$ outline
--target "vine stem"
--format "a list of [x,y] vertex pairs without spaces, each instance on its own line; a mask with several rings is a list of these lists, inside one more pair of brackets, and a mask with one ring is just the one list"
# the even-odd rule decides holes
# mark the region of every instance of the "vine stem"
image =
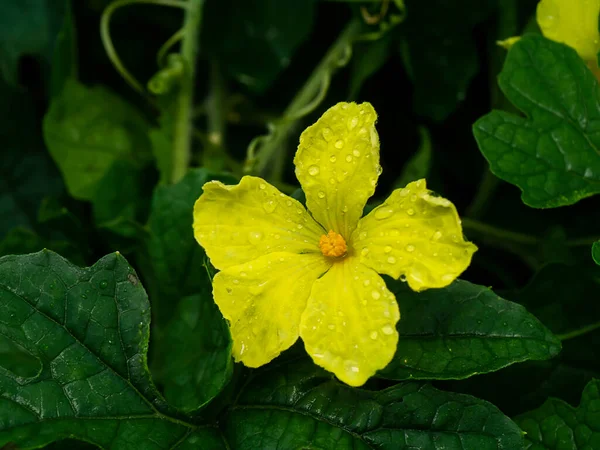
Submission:
[[257,161],[253,171],[259,174],[263,174],[277,152],[285,148],[284,142],[298,119],[304,115],[310,113],[317,105],[317,101],[323,99],[333,71],[340,66],[340,62],[347,56],[352,42],[359,34],[362,29],[362,22],[358,19],[352,19],[312,73],[304,85],[292,100],[284,112],[282,122],[272,125],[272,135],[257,138],[253,143],[264,142],[255,158],[253,154],[254,146],[251,142],[247,163],[252,164],[252,160]]
[[180,90],[176,101],[173,149],[172,154],[172,169],[170,180],[174,184],[182,179],[188,169],[191,152],[191,141],[193,125],[193,107],[194,85],[196,70],[196,62],[198,51],[199,35],[202,17],[202,10],[205,0],[190,0],[186,4],[185,20],[182,33],[181,54],[186,64],[186,69],[180,83]]
[[569,340],[586,334],[596,330],[600,328],[600,322],[598,322],[593,324],[562,334],[557,335],[557,338],[561,341]]
[[536,245],[541,242],[538,237],[522,233],[507,230],[489,225],[467,217],[463,217],[462,220],[462,224],[465,229],[477,232],[486,237],[526,245]]
[[108,57],[115,68],[130,86],[133,89],[140,94],[147,97],[146,91],[140,82],[129,72],[121,61],[111,39],[110,32],[110,21],[114,12],[118,9],[125,6],[136,4],[151,4],[170,7],[175,7],[185,9],[188,7],[188,3],[181,0],[117,0],[108,5],[102,13],[100,25],[100,34],[102,42]]

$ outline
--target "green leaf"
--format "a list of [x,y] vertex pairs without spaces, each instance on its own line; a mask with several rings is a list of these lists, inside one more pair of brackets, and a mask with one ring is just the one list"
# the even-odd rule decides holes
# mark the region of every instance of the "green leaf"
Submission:
[[395,188],[403,188],[409,183],[427,177],[431,169],[432,161],[432,147],[431,136],[428,130],[424,127],[419,127],[419,131],[421,138],[421,142],[417,151],[405,164],[399,177],[394,184]]
[[64,240],[50,240],[42,237],[30,229],[21,227],[15,227],[8,232],[4,239],[0,240],[0,256],[12,254],[24,254],[36,252],[45,248],[68,255],[72,259],[78,262],[83,262],[82,254],[74,243]]
[[360,42],[354,45],[351,65],[350,86],[348,95],[349,99],[356,99],[364,82],[370,77],[381,69],[390,56],[390,48],[393,40],[391,31],[383,36],[373,41]]
[[404,30],[404,39],[401,51],[405,64],[414,84],[414,106],[417,113],[439,121],[445,120],[465,97],[470,83],[479,70],[479,63],[473,35],[473,27],[487,18],[491,12],[494,2],[487,0],[464,0],[449,2],[442,0],[433,0],[426,2],[415,0],[406,0],[407,21],[400,25],[400,30]]
[[16,226],[36,228],[36,218],[40,205],[46,196],[58,196],[63,192],[64,188],[60,175],[53,162],[46,152],[41,135],[38,131],[40,127],[37,117],[36,107],[31,96],[25,91],[19,88],[10,88],[0,76],[0,136],[2,136],[2,162],[0,166],[0,232],[0,239],[11,229]]
[[526,433],[526,448],[532,450],[562,450],[593,449],[600,448],[600,415],[598,405],[600,405],[600,384],[599,380],[593,380],[587,385],[582,394],[580,406],[576,408],[561,400],[550,398],[539,408],[516,417],[515,420]]
[[[12,441],[21,448],[34,448],[67,437],[85,440],[111,450],[192,448],[190,441],[199,438],[195,431],[197,427],[176,418],[154,388],[146,364],[150,315],[148,298],[136,274],[124,258],[117,253],[106,256],[89,268],[77,268],[55,253],[44,251],[32,255],[0,257],[0,308],[3,312],[0,322],[0,334],[41,362],[41,371],[33,377],[26,378],[0,369],[0,446]],[[209,428],[196,431],[218,442]]]
[[54,51],[55,40],[61,27],[67,3],[63,0],[2,0],[0,4],[0,65],[1,75],[12,85],[17,84],[19,59],[24,55],[40,57],[47,65],[51,62]]
[[148,136],[149,126],[142,114],[129,104],[105,88],[100,86],[89,88],[70,79],[65,85],[60,95],[54,99],[44,119],[43,130],[46,143],[52,156],[61,170],[69,191],[73,197],[83,200],[92,200],[97,193],[99,183],[116,161],[126,161],[136,167],[142,167],[151,157],[151,144]]
[[233,0],[207,2],[205,7],[201,41],[212,58],[217,59],[230,75],[256,93],[262,93],[270,86],[280,72],[287,67],[293,54],[302,42],[306,40],[312,29],[316,0],[304,0],[300,2],[291,2],[276,0],[256,0],[240,2]]
[[189,412],[197,409],[215,397],[231,379],[233,366],[231,351],[232,343],[227,325],[213,300],[210,280],[201,294],[184,298],[180,301],[170,322],[165,328],[163,333],[156,341],[156,357],[152,365],[152,372],[158,384],[163,384],[165,398],[180,409]]
[[526,114],[526,118],[499,111],[493,111],[476,122],[472,130],[481,151],[490,164],[491,171],[499,177],[519,187],[522,191],[522,201],[531,207],[548,208],[573,204],[600,191],[600,93],[597,80],[573,49],[565,45],[551,41],[537,35],[526,35],[511,48],[499,78],[500,87],[508,99],[520,110]]
[[522,306],[500,298],[491,289],[458,280],[445,289],[431,289],[418,294],[398,282],[389,287],[395,292],[402,316],[397,328],[401,337],[395,356],[389,365],[378,374],[382,377],[401,380],[406,379],[459,379],[500,369],[514,363],[529,360],[544,360],[556,356],[561,348],[560,341]]
[[596,264],[600,265],[600,241],[596,241],[598,242],[594,242],[592,246],[592,257]]
[[202,186],[208,181],[219,180],[229,184],[237,182],[230,176],[211,172],[204,169],[191,169],[179,183],[172,185],[159,185],[154,192],[148,226],[151,235],[146,244],[149,265],[147,269],[153,272],[145,277],[151,278],[157,289],[157,295],[153,304],[156,323],[163,326],[173,314],[173,301],[205,290],[206,280],[203,276],[206,272],[204,267],[205,255],[199,244],[194,240],[192,227],[193,219],[193,205],[202,192]]
[[77,79],[78,65],[75,19],[72,10],[72,6],[70,0],[66,0],[65,12],[62,26],[57,36],[53,54],[51,71],[50,76],[50,93],[52,97],[58,96],[69,79]]
[[441,448],[471,450],[521,449],[523,444],[521,432],[515,424],[490,403],[466,395],[443,392],[425,384],[408,382],[377,392],[351,388],[332,380],[331,375],[309,363],[292,362],[277,370],[275,364],[259,372],[246,387],[228,414],[222,427],[231,448],[238,450],[253,449],[351,449],[358,450],[377,449],[404,450],[417,449],[424,450]]

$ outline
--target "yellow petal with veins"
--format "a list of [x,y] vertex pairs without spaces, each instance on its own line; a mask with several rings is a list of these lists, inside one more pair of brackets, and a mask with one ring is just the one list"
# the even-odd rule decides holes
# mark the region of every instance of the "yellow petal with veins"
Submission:
[[351,245],[363,263],[381,273],[397,278],[404,276],[413,290],[418,291],[430,288],[439,288],[447,286],[467,268],[477,247],[473,244],[464,240],[459,217],[454,205],[446,199],[435,196],[432,192],[427,190],[425,180],[420,180],[408,184],[405,188],[395,190],[384,203],[361,219],[351,239]]
[[395,327],[400,315],[394,295],[388,290],[383,280],[376,272],[360,263],[357,257],[348,257],[334,264],[328,272],[314,283],[306,309],[302,316],[300,327],[300,335],[308,352],[316,364],[332,372],[342,381],[352,386],[361,386],[378,370],[384,368],[391,360],[396,350],[398,335]]
[[324,113],[320,119],[301,134],[299,146],[294,161],[297,177],[306,195],[306,204],[313,216],[327,231],[332,230],[340,234],[347,239],[355,228],[368,198],[372,196],[381,170],[379,163],[379,139],[375,128],[376,114],[371,104],[339,103]]
[[244,176],[238,185],[226,185],[217,181],[206,183],[203,188],[204,192],[197,201],[194,207],[194,220],[193,225],[195,238],[204,248],[212,263],[218,269],[223,269],[251,261],[270,252],[311,253],[322,254],[319,245],[320,238],[325,232],[314,220],[299,202],[281,192],[261,178]]
[[257,367],[266,364],[292,345],[298,339],[300,318],[305,308],[314,281],[330,267],[331,263],[320,254],[297,254],[274,252],[244,264],[228,268],[218,273],[213,280],[213,293],[215,301],[224,317],[228,320],[233,341],[233,355],[236,361],[240,361],[249,367]]
[[598,21],[600,10],[600,0],[541,0],[537,7],[537,22],[544,36],[555,41],[563,43],[575,49],[584,60],[595,62],[600,48],[600,36],[598,30]]

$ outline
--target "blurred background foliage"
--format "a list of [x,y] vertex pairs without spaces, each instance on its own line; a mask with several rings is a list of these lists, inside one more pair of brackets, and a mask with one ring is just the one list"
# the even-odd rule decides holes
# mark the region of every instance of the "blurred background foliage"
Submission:
[[[472,136],[472,123],[493,108],[514,111],[495,82],[507,53],[495,41],[534,29],[535,0],[380,1],[320,0],[207,0],[202,14],[190,130],[191,168],[185,178],[174,176],[171,155],[178,131],[181,63],[176,54],[156,53],[181,27],[183,15],[180,9],[150,4],[130,4],[113,11],[109,34],[120,59],[137,83],[137,91],[116,70],[101,40],[100,22],[110,0],[3,0],[0,5],[0,131],[2,146],[0,174],[0,255],[52,249],[79,265],[89,265],[108,252],[120,250],[140,273],[153,305],[155,340],[179,339],[167,324],[175,315],[184,315],[193,302],[180,300],[196,294],[210,267],[191,235],[191,207],[203,182],[216,178],[233,182],[246,172],[261,175],[291,195],[298,188],[291,163],[301,131],[337,101],[370,101],[377,110],[383,171],[373,205],[382,200],[394,188],[425,176],[431,189],[454,201],[463,219],[465,234],[481,248],[463,278],[488,287],[525,306],[556,334],[600,320],[600,311],[590,312],[588,300],[597,297],[599,279],[588,248],[598,231],[600,197],[589,198],[567,208],[536,210],[522,204],[519,189],[492,176]],[[599,373],[600,330],[566,342],[559,359],[521,364],[469,380],[435,382],[436,386],[469,393],[491,401],[511,417],[539,405],[549,394],[577,404],[584,384]],[[151,365],[161,361],[161,343],[152,346]],[[187,333],[199,333],[192,322]]]

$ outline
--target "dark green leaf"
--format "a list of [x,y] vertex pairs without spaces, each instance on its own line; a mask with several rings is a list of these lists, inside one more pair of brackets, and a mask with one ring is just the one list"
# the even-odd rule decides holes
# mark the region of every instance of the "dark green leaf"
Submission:
[[473,131],[480,149],[490,164],[491,171],[499,177],[518,186],[522,191],[522,199],[525,204],[538,208],[545,208],[569,205],[600,191],[600,93],[597,80],[573,49],[537,35],[526,35],[511,48],[499,79],[500,87],[508,99],[518,108],[526,114],[526,118],[499,111],[493,111],[476,122]]
[[459,280],[445,289],[431,289],[418,294],[398,283],[392,287],[396,294],[402,317],[398,324],[398,331],[401,337],[396,353],[391,363],[379,374],[383,377],[394,379],[458,379],[497,370],[511,364],[528,360],[545,360],[557,355],[561,348],[560,341],[522,306],[503,299],[487,288]]
[[587,385],[582,394],[580,406],[576,408],[561,400],[550,398],[540,408],[518,416],[514,419],[526,433],[526,448],[533,450],[568,450],[587,449],[591,450],[600,448],[600,413],[598,405],[600,405],[600,384],[599,380],[593,380]]
[[65,0],[66,4],[64,18],[62,26],[56,40],[52,62],[50,82],[50,93],[52,97],[58,96],[69,79],[76,79],[78,70],[76,33],[73,13],[70,0]]
[[19,227],[14,227],[0,242],[0,256],[12,254],[20,254],[33,253],[41,250],[45,248],[67,255],[73,260],[83,264],[83,259],[82,254],[74,243],[64,240],[52,240],[46,239],[37,234],[33,231],[27,228]]
[[44,138],[51,154],[62,172],[71,195],[77,199],[92,200],[97,193],[99,183],[117,160],[126,161],[137,167],[143,166],[151,156],[151,145],[148,135],[150,127],[144,117],[132,106],[103,87],[99,86],[88,88],[70,79],[65,85],[60,95],[54,99],[49,110],[44,119]]
[[232,448],[240,450],[251,449],[354,449],[426,450],[431,449],[495,450],[501,448],[518,450],[522,448],[522,437],[519,428],[491,404],[470,396],[439,391],[428,385],[413,382],[403,383],[379,392],[374,392],[351,388],[332,380],[331,375],[308,363],[287,363],[278,371],[272,366],[261,372],[248,384],[235,405],[231,409],[223,426],[225,435]]
[[[164,332],[156,341],[156,352],[157,356],[152,365],[152,372],[158,383],[162,384],[165,396],[170,403],[185,411],[196,410],[216,396],[231,378],[233,365],[231,354],[231,340],[228,327],[213,300],[210,281],[207,280],[207,285],[201,294],[184,298],[180,301],[170,322],[165,328]],[[200,277],[204,274],[196,274]]]
[[0,222],[0,239],[14,226],[35,227],[37,214],[41,203],[46,196],[59,195],[64,189],[60,174],[47,154],[39,131],[40,125],[36,117],[36,110],[30,95],[19,88],[11,88],[0,78],[0,136],[2,136],[2,156],[0,160]]
[[46,64],[51,62],[54,51],[55,40],[63,22],[63,18],[66,8],[66,2],[62,0],[3,0],[0,4],[0,61],[1,75],[11,84],[16,84],[19,59],[25,55],[40,57]]
[[193,205],[202,192],[202,187],[207,181],[218,180],[231,184],[236,181],[230,176],[210,172],[204,169],[193,169],[176,185],[159,185],[154,192],[148,226],[151,235],[147,243],[147,251],[153,274],[146,278],[152,278],[159,293],[158,297],[154,299],[153,307],[157,324],[165,324],[173,313],[173,301],[204,290],[206,281],[203,275],[207,272],[203,266],[205,258],[204,252],[193,236]]
[[[78,268],[49,250],[30,255],[0,257],[0,308],[3,312],[0,322],[0,334],[41,362],[41,372],[33,377],[25,378],[4,370],[0,371],[0,446],[12,441],[22,448],[33,448],[67,437],[82,439],[108,449],[157,449],[192,448],[190,441],[201,437],[192,433],[196,427],[169,416],[169,409],[154,389],[146,364],[150,315],[147,296],[134,271],[118,253],[106,256],[89,268]],[[212,434],[208,429],[196,432]]]
[[301,43],[307,38],[311,31],[316,0],[303,0],[299,2],[291,2],[276,0],[250,0],[239,2],[232,0],[208,1],[205,7],[201,41],[205,46],[205,50],[214,58],[222,63],[222,67],[227,70],[229,74],[252,90],[259,93],[267,89],[283,69],[287,67],[294,52]]
[[596,263],[596,264],[600,265],[600,241],[596,241],[598,242],[594,242],[592,246],[592,255],[593,259]]
[[392,42],[392,33],[388,31],[385,35],[374,41],[367,41],[358,43],[353,46],[353,53],[351,63],[350,85],[348,97],[351,99],[356,99],[364,82],[375,73],[380,70],[387,60],[390,54],[390,49]]
[[472,36],[474,26],[486,19],[492,10],[493,1],[487,0],[463,0],[451,2],[436,0],[425,2],[417,0],[406,0],[407,19],[401,26],[405,33],[405,39],[401,48],[407,68],[413,80],[415,92],[414,103],[416,112],[438,121],[444,120],[464,98],[471,81],[479,69],[477,50]]

